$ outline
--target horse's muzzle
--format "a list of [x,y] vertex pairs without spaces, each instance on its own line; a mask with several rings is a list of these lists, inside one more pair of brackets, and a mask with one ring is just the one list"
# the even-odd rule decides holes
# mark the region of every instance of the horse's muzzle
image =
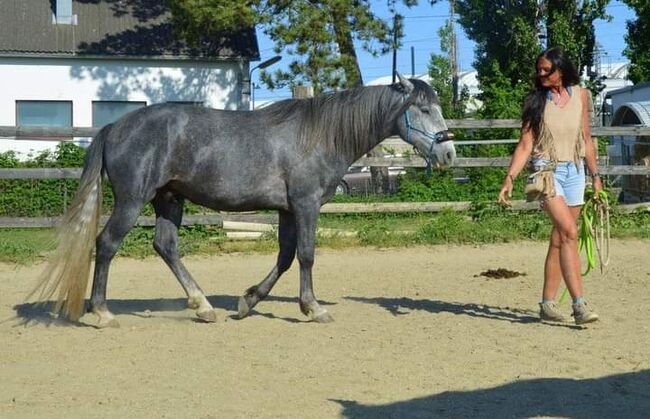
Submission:
[[455,135],[447,130],[436,133],[436,140],[432,145],[430,152],[430,161],[435,164],[436,167],[447,167],[453,165],[456,155],[455,147],[452,141]]

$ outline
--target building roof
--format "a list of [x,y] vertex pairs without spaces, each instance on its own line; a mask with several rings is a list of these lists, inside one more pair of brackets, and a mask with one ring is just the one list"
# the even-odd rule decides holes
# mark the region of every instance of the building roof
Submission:
[[629,102],[622,105],[617,109],[611,122],[611,126],[630,125],[637,125],[650,126],[650,101],[641,101],[637,102]]
[[607,95],[609,97],[617,95],[623,93],[632,92],[636,90],[638,90],[650,88],[650,82],[642,82],[644,83],[639,83],[629,86],[614,90],[608,92]]
[[0,0],[0,56],[33,56],[127,58],[150,58],[220,60],[236,59],[259,60],[259,50],[254,28],[235,33],[228,33],[204,43],[200,48],[192,49],[174,37],[170,13],[165,4],[165,0],[72,0],[72,12],[76,17],[77,24],[58,24],[52,23],[57,1],[51,0]]

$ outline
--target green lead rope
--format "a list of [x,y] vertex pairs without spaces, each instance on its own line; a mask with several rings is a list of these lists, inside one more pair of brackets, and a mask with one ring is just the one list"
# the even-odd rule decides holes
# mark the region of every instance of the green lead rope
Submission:
[[[603,189],[586,202],[581,212],[579,231],[579,253],[584,250],[586,258],[586,270],[582,274],[583,277],[587,276],[592,269],[596,267],[596,253],[598,256],[598,260],[601,274],[609,262],[610,250],[609,244],[610,234],[609,205],[607,193]],[[565,288],[559,300],[563,302],[569,291]]]

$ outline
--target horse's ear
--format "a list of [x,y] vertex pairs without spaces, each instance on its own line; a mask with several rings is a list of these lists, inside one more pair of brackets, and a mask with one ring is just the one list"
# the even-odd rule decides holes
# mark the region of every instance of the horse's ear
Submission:
[[403,91],[407,94],[410,94],[414,89],[414,87],[411,81],[404,77],[398,72],[396,72],[397,78],[398,76],[398,81],[397,86]]

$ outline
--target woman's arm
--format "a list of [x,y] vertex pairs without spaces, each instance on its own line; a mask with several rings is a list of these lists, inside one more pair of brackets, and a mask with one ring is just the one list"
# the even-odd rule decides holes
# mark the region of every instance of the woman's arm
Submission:
[[585,163],[593,179],[593,186],[596,193],[602,189],[602,185],[599,172],[598,171],[598,165],[596,151],[593,139],[591,135],[589,110],[590,104],[589,89],[581,88],[583,108],[582,117],[583,134],[585,146]]
[[533,149],[533,135],[530,127],[522,127],[522,130],[519,142],[512,156],[508,171],[502,185],[502,188],[499,194],[498,201],[507,205],[509,204],[509,200],[506,198],[511,198],[513,183],[516,177],[526,165]]

